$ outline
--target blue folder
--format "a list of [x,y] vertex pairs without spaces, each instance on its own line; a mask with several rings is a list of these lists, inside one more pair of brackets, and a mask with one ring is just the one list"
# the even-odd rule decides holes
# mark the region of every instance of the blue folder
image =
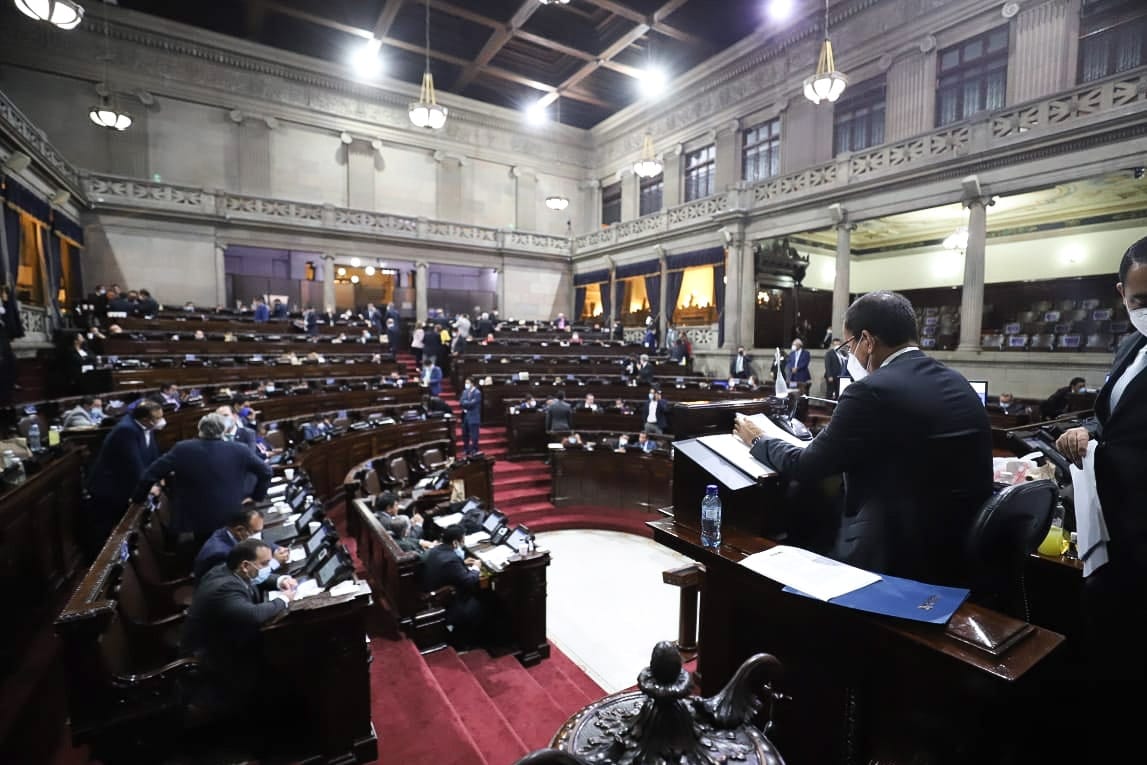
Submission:
[[[969,596],[970,591],[966,589],[940,586],[886,575],[882,575],[882,579],[852,592],[830,599],[829,603],[868,612],[916,621],[938,624],[946,624],[955,612]],[[807,597],[813,597],[786,585],[783,591]]]

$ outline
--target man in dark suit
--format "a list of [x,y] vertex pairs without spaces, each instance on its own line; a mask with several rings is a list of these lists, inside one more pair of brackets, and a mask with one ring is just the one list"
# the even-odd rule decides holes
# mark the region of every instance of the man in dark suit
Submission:
[[833,338],[830,342],[830,347],[826,351],[824,361],[825,392],[827,397],[836,399],[839,380],[844,364],[840,354],[840,339]]
[[1068,412],[1069,406],[1068,399],[1069,395],[1082,391],[1086,384],[1085,377],[1074,377],[1069,381],[1069,385],[1059,388],[1044,401],[1040,405],[1041,416],[1043,420],[1051,420],[1062,416]]
[[752,375],[752,358],[746,355],[745,350],[743,346],[739,346],[736,353],[731,360],[730,365],[729,377],[732,379],[746,379]]
[[444,350],[441,339],[440,333],[433,324],[428,323],[424,328],[423,345],[423,364],[428,360],[435,361],[440,358]]
[[443,374],[442,370],[436,363],[434,357],[429,355],[425,358],[422,376],[422,381],[431,396],[441,396],[441,391]]
[[253,308],[253,321],[260,323],[267,322],[270,318],[270,310],[262,296],[255,298]]
[[127,508],[130,495],[149,465],[160,455],[155,433],[166,424],[159,403],[143,398],[130,412],[122,417],[106,436],[89,474],[86,490],[85,527],[86,553],[94,556]]
[[[172,530],[177,534],[190,532],[201,544],[233,514],[248,497],[258,502],[266,496],[271,477],[271,469],[244,445],[224,440],[228,424],[221,415],[213,413],[200,418],[198,438],[181,441],[148,468],[136,485],[132,500],[140,503],[154,484],[166,478],[172,502]],[[247,492],[248,478],[252,473],[255,477],[254,489]]]
[[[209,570],[224,562],[231,549],[248,538],[259,539],[264,526],[264,520],[261,512],[256,508],[249,506],[234,513],[226,525],[218,529],[210,536],[197,553],[193,563],[193,573],[197,580],[201,580]],[[280,565],[288,563],[290,552],[288,548],[268,543],[272,550],[272,558]],[[274,569],[278,568],[275,562],[271,564]]]
[[641,354],[635,369],[635,375],[639,383],[651,385],[655,382],[655,374],[654,367],[650,361],[648,354]]
[[225,440],[229,440],[244,445],[253,453],[258,455],[257,436],[254,429],[246,427],[230,405],[222,405],[215,410],[217,414],[221,415],[227,423],[227,429],[224,435]]
[[1110,537],[1105,546],[1109,561],[1095,569],[1084,579],[1084,603],[1088,636],[1088,698],[1094,700],[1093,739],[1101,748],[1093,762],[1117,762],[1137,730],[1137,706],[1124,704],[1127,692],[1136,692],[1147,675],[1147,660],[1138,626],[1147,623],[1147,514],[1142,475],[1147,462],[1147,237],[1134,243],[1122,257],[1117,287],[1134,330],[1119,345],[1110,374],[1096,398],[1094,423],[1066,431],[1056,442],[1061,452],[1078,466],[1082,464],[1091,440],[1095,440],[1094,477],[1103,519]]
[[843,472],[845,485],[843,513],[834,513],[835,541],[827,552],[831,557],[875,572],[946,585],[966,583],[963,542],[979,509],[992,492],[993,464],[991,430],[986,411],[964,377],[924,354],[916,347],[917,323],[911,304],[901,294],[874,291],[856,300],[845,313],[845,342],[856,359],[854,381],[841,396],[829,424],[803,449],[780,439],[771,439],[744,417],[737,417],[735,432],[757,460],[806,485]]
[[388,350],[392,353],[398,353],[400,344],[400,328],[397,319],[387,318],[386,320],[385,329],[388,341]]
[[248,713],[253,705],[258,706],[259,685],[260,626],[285,613],[288,607],[284,599],[261,602],[260,591],[279,589],[287,601],[293,600],[297,582],[289,576],[274,577],[271,573],[272,552],[268,544],[256,539],[248,539],[237,544],[228,552],[224,563],[209,570],[196,588],[184,625],[180,647],[181,654],[199,659],[198,684],[190,699],[191,712],[200,719],[231,713]]
[[479,574],[477,561],[465,558],[463,543],[465,532],[459,523],[446,528],[442,533],[439,545],[427,551],[420,568],[420,579],[423,592],[430,592],[448,585],[455,587],[455,594],[446,607],[446,623],[452,629],[451,642],[460,647],[469,647],[480,641],[482,634],[483,611],[477,596]]
[[481,421],[482,394],[471,378],[467,377],[464,382],[464,387],[460,400],[462,411],[462,439],[465,456],[470,456],[478,451],[479,434]]
[[475,333],[476,337],[479,341],[484,340],[495,333],[495,325],[487,312],[482,312],[480,316],[475,328]]
[[546,407],[544,423],[546,432],[564,432],[572,429],[572,410],[570,406],[565,400],[565,394],[563,390],[558,390],[554,401]]
[[810,356],[809,352],[804,350],[802,340],[794,339],[791,347],[791,351],[785,362],[787,380],[789,384],[800,387],[806,393],[811,379],[811,375],[809,370]]
[[639,407],[639,413],[642,419],[644,433],[663,435],[669,428],[668,416],[669,410],[669,403],[663,400],[660,388],[655,387],[648,393],[648,400]]

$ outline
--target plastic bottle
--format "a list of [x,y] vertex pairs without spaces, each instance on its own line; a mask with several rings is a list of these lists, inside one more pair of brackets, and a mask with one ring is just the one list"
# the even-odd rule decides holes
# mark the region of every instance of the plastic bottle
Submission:
[[21,459],[15,455],[14,451],[6,449],[3,453],[4,478],[6,482],[13,486],[23,483],[26,479],[26,472],[25,467]]
[[722,508],[717,485],[711,484],[706,486],[706,493],[701,505],[701,524],[702,530],[701,537],[702,545],[711,548],[718,548],[721,543],[721,528]]
[[1057,502],[1050,527],[1045,538],[1038,547],[1038,552],[1042,555],[1054,557],[1062,555],[1066,549],[1069,540],[1064,536],[1064,527],[1065,509],[1062,502]]
[[35,453],[41,450],[41,435],[39,427],[37,423],[33,422],[29,428],[27,438],[28,448]]

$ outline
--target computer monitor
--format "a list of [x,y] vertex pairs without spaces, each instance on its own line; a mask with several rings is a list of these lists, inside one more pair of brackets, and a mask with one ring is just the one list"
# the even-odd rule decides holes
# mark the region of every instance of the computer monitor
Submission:
[[512,531],[505,543],[518,552],[525,552],[527,551],[530,538],[527,530],[523,526],[519,526]]
[[838,397],[844,393],[848,386],[852,384],[853,380],[848,377],[840,377],[838,380]]
[[492,535],[500,526],[504,525],[505,519],[505,515],[497,511],[493,511],[487,515],[482,524],[483,530]]
[[320,527],[308,538],[304,544],[305,553],[308,558],[312,557],[323,545],[325,540],[328,535],[326,524],[318,526]]
[[315,578],[320,588],[324,590],[337,583],[341,576],[344,563],[339,554],[336,552],[329,556],[316,572]]
[[986,406],[987,400],[987,395],[988,382],[983,380],[969,380],[970,385],[980,399],[982,404]]

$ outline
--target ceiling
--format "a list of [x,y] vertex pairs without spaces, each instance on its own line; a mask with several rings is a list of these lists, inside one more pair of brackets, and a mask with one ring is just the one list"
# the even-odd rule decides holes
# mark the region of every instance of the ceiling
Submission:
[[550,117],[576,127],[589,128],[638,100],[641,71],[652,62],[674,77],[752,33],[765,19],[764,0],[572,0],[566,5],[545,5],[537,0],[197,0],[188,3],[159,0],[119,0],[119,6],[346,66],[350,54],[372,37],[382,40],[383,75],[417,85],[425,68],[426,2],[430,7],[430,65],[437,89],[505,107],[523,110],[541,100],[547,104],[560,96],[559,105],[549,109]]
[[[997,197],[987,213],[988,236],[1010,236],[1122,219],[1147,217],[1147,177],[1136,177],[1136,172],[1126,171],[1073,182],[1021,194]],[[969,215],[960,203],[857,222],[850,239],[853,255],[875,254],[938,245],[958,227],[967,225]],[[837,233],[831,228],[792,237],[793,242],[810,244],[828,250],[835,250]]]

